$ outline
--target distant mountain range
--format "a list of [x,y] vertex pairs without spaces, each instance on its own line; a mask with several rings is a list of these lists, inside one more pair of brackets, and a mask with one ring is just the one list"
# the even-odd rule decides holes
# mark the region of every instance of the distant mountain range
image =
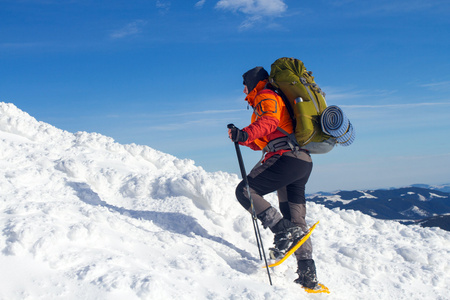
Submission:
[[422,184],[417,184],[407,187],[375,190],[353,191],[340,191],[332,193],[327,193],[321,192],[308,196],[308,200],[323,205],[328,208],[336,208],[357,210],[376,218],[400,221],[405,224],[418,224],[424,227],[439,227],[450,232],[450,184],[438,186],[433,186]]

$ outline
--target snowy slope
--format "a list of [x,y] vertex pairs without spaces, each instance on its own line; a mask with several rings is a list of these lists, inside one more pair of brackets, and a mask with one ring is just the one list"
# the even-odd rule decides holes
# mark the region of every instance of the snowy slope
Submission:
[[[322,221],[312,236],[319,279],[331,289],[331,295],[309,295],[292,282],[296,278],[294,257],[272,271],[273,287],[268,284],[267,275],[259,260],[250,217],[235,200],[234,189],[239,180],[237,175],[220,172],[208,173],[189,160],[181,160],[145,146],[119,144],[101,134],[81,132],[73,134],[37,121],[11,104],[0,102],[0,299],[321,299],[447,299],[450,292],[450,233],[440,229],[405,226],[395,222],[379,220],[355,211],[331,210],[314,203],[308,203],[308,222]],[[272,243],[272,235],[261,227],[266,248]],[[270,195],[270,201],[276,202],[275,195]]]

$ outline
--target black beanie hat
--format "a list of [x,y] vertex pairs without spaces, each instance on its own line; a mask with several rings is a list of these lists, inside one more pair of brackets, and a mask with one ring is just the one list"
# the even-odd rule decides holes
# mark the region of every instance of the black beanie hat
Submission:
[[268,72],[262,67],[256,67],[252,69],[243,74],[244,85],[246,85],[248,89],[249,93],[250,92],[255,88],[259,81],[266,80],[269,76]]

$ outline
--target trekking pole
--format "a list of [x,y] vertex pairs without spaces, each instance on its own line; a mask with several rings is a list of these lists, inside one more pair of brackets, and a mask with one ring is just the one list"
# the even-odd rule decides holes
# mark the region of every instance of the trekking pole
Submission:
[[[250,201],[251,205],[251,209],[252,221],[256,238],[258,248],[260,257],[260,259],[264,258],[270,284],[272,285],[271,277],[265,253],[261,236],[257,220],[256,212],[255,211],[248,181],[242,156],[238,142],[234,142],[237,156],[242,177],[248,193],[248,197]],[[236,128],[234,124],[228,124],[227,126],[229,129]]]

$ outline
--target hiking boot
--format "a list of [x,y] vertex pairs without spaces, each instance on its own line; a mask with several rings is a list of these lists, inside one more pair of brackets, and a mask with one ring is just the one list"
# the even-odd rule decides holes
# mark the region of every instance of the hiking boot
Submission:
[[295,243],[300,240],[304,233],[301,228],[293,223],[286,219],[281,219],[276,225],[270,228],[273,233],[275,234],[274,239],[274,247],[269,249],[271,250],[270,255],[272,259],[276,259],[282,257],[291,247]]
[[302,287],[313,290],[319,289],[321,288],[318,282],[316,273],[316,269],[314,261],[315,260],[309,259],[305,260],[299,260],[298,263],[298,268],[297,272],[299,276],[300,277],[293,282],[300,284],[301,286],[302,284]]
[[269,228],[275,234],[274,241],[274,247],[270,249],[270,256],[274,259],[284,256],[286,250],[290,248],[294,242],[297,242],[304,234],[301,228],[293,223],[287,219],[283,218],[281,214],[273,207],[270,207],[264,211],[257,216],[260,221],[261,221],[264,228]]

